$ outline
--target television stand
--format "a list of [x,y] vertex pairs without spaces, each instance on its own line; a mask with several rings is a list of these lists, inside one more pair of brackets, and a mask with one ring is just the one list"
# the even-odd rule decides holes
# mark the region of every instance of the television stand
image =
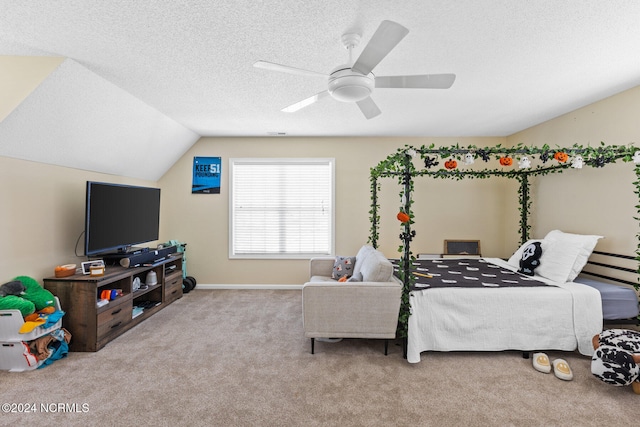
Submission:
[[[58,297],[61,307],[66,313],[62,320],[64,326],[73,336],[69,346],[70,351],[87,352],[96,352],[114,339],[178,299],[182,297],[182,253],[175,253],[149,266],[143,266],[132,268],[125,268],[119,265],[106,267],[104,276],[94,276],[79,274],[61,278],[51,277],[44,279],[44,287]],[[121,289],[122,295],[98,307],[98,301],[103,290]],[[138,279],[143,286],[150,271],[156,272],[157,284],[134,290],[134,280]]]

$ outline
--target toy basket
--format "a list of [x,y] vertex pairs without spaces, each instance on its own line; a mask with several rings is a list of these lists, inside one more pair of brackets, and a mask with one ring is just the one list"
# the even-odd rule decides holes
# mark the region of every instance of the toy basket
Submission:
[[[11,342],[30,341],[62,327],[62,319],[60,319],[52,326],[45,328],[38,326],[28,333],[20,333],[19,331],[24,323],[24,318],[19,310],[0,310],[0,342]],[[61,310],[59,300],[56,296],[54,302],[56,310]]]
[[[44,363],[45,360],[40,361],[30,352],[28,342],[36,339],[62,327],[62,317],[53,325],[49,327],[38,326],[28,333],[20,333],[19,331],[24,323],[24,318],[19,310],[0,310],[0,370],[4,370],[12,372],[18,372],[35,369]],[[55,296],[55,306],[56,310],[61,310],[59,299]]]

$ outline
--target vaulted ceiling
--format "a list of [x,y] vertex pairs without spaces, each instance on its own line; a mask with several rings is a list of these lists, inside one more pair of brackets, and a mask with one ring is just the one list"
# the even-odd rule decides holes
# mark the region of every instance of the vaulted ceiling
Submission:
[[[157,181],[200,136],[263,136],[283,134],[290,136],[505,136],[640,84],[640,1],[620,0],[529,0],[390,1],[325,0],[321,1],[263,0],[43,1],[2,1],[0,20],[0,155]],[[327,78],[254,68],[253,63],[262,60],[328,75],[335,68],[350,61],[340,37],[346,33],[360,34],[362,40],[351,52],[356,60],[383,20],[392,20],[410,31],[372,71],[376,76],[454,73],[457,77],[450,89],[374,88],[371,97],[382,113],[368,121],[357,106],[327,97],[292,114],[281,109],[327,89]]]

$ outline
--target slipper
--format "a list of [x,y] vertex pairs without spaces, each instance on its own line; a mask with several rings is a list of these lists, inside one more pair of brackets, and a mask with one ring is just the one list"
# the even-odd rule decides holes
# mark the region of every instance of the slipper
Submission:
[[554,374],[557,378],[568,381],[573,379],[573,375],[572,371],[567,362],[563,359],[557,359],[553,361]]
[[545,373],[551,373],[551,365],[548,356],[544,353],[533,353],[533,366],[537,371]]

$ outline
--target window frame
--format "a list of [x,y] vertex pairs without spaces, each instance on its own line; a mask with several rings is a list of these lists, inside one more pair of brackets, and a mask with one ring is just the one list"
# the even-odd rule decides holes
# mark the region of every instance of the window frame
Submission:
[[[336,193],[335,188],[336,184],[335,173],[335,158],[284,158],[280,157],[276,158],[253,158],[237,157],[229,159],[229,218],[228,229],[229,233],[228,252],[229,259],[309,259],[313,257],[326,256],[334,256],[335,252],[335,203]],[[234,168],[236,164],[250,164],[253,163],[270,165],[281,164],[293,164],[297,165],[306,164],[325,164],[329,166],[330,170],[330,202],[331,206],[330,219],[328,253],[313,252],[305,253],[264,253],[238,254],[234,253],[234,232],[235,210],[234,199],[235,195]]]

